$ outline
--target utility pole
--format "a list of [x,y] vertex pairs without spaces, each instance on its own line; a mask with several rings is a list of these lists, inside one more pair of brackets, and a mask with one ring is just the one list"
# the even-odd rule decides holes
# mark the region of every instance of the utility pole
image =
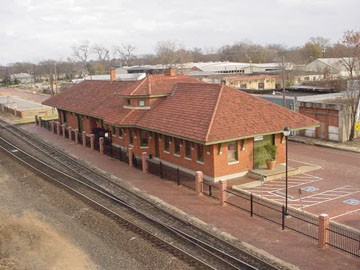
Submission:
[[283,102],[283,106],[286,107],[285,91],[285,70],[284,55],[282,57],[282,86]]

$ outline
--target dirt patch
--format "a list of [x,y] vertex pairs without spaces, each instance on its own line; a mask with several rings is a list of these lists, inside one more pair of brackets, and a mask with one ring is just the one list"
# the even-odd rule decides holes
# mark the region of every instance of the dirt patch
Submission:
[[26,269],[49,269],[53,270],[62,269],[97,269],[87,255],[83,253],[80,249],[73,245],[70,241],[53,229],[53,227],[41,221],[34,212],[27,211],[22,215],[18,217],[11,215],[4,209],[0,208],[0,270],[10,270],[15,269],[19,270]]

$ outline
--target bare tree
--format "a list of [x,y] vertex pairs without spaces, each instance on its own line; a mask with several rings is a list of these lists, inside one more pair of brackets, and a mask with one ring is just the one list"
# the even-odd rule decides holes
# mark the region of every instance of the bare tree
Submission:
[[114,46],[113,49],[113,53],[115,58],[120,59],[120,65],[123,66],[130,66],[135,58],[134,52],[136,49],[136,47],[130,44],[122,44],[119,46]]
[[352,79],[355,71],[360,69],[360,32],[355,32],[351,30],[352,31],[347,31],[344,33],[342,43],[346,46],[347,50],[347,57],[343,57],[342,59],[342,63],[349,73],[350,78]]
[[76,46],[77,45],[72,46],[73,54],[73,55],[75,58],[76,59],[82,63],[84,71],[87,74],[82,74],[85,76],[90,73],[89,72],[88,60],[91,53],[90,43],[87,39],[86,41],[83,41],[80,45]]
[[356,123],[358,123],[359,119],[360,107],[359,109],[360,103],[360,80],[350,80],[348,84],[348,89],[347,87],[346,95],[350,105],[350,111],[351,109],[350,116],[350,129],[349,140],[352,141],[355,139],[355,127]]
[[94,52],[97,56],[99,62],[97,68],[97,73],[99,74],[103,74],[104,70],[106,70],[106,66],[110,65],[109,64],[109,50],[104,46],[100,44],[96,44],[92,46],[92,52]]
[[175,41],[168,40],[166,41],[161,41],[157,43],[156,48],[155,47],[157,57],[158,57],[161,64],[169,65],[170,67],[173,66],[181,61],[179,53],[180,50],[183,50],[183,46],[177,42]]
[[351,30],[345,32],[343,36],[342,43],[346,46],[348,55],[342,58],[342,63],[349,73],[349,76],[351,80],[349,83],[349,86],[346,92],[346,95],[350,105],[351,110],[350,119],[350,131],[349,140],[354,140],[355,136],[355,125],[359,118],[360,92],[360,84],[359,80],[352,80],[354,76],[354,73],[359,73],[360,67],[360,32],[355,32]]

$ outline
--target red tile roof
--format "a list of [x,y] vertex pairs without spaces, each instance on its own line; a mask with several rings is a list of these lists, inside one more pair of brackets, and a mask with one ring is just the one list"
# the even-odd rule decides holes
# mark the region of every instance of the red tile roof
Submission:
[[[181,76],[172,77],[157,75],[152,75],[141,81],[130,82],[118,81],[85,81],[68,89],[62,93],[47,100],[43,104],[102,119],[107,123],[119,126],[132,126],[151,130],[209,144],[216,142],[224,141],[269,133],[280,133],[285,126],[295,129],[317,126],[317,121],[272,103],[232,88],[215,84],[195,83],[178,83],[187,81],[194,82],[192,78]],[[124,108],[126,100],[123,96],[136,95],[159,95],[172,93],[150,109],[130,109]]]
[[160,74],[158,75],[152,75],[148,76],[143,80],[141,82],[137,87],[128,91],[122,91],[123,95],[133,96],[154,95],[162,95],[171,93],[174,86],[177,83],[185,82],[190,83],[200,83],[200,80],[187,76],[165,76]]
[[272,103],[235,89],[225,86],[210,84],[178,84],[174,93],[147,113],[137,122],[137,126],[161,132],[175,135],[206,143],[222,141],[269,133],[280,133],[286,125],[293,129],[301,129],[305,127],[316,126],[317,121]]

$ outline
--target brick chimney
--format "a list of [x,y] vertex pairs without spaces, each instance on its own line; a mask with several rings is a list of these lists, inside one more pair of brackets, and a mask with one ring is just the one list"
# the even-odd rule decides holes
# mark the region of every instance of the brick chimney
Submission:
[[116,69],[114,68],[110,68],[110,81],[115,81],[116,79]]
[[177,75],[176,69],[174,68],[170,68],[166,69],[164,73],[166,77],[167,76],[173,77]]

